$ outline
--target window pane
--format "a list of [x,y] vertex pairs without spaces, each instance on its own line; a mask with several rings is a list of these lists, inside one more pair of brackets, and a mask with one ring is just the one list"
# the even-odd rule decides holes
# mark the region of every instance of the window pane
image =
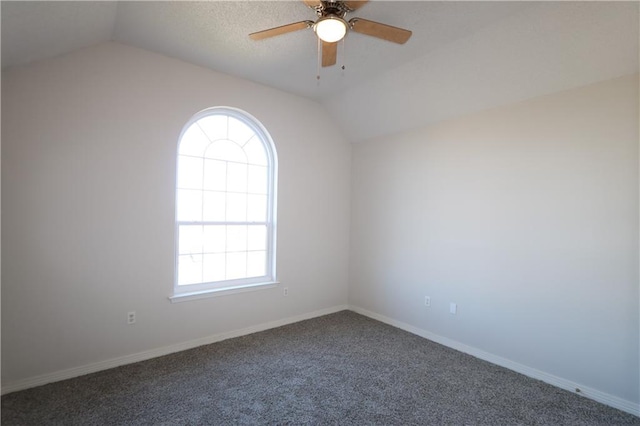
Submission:
[[223,115],[211,115],[198,120],[197,123],[202,129],[211,142],[215,142],[221,139],[227,139],[227,116]]
[[177,202],[178,206],[177,211],[177,220],[182,221],[202,221],[202,191],[197,190],[179,189],[177,191]]
[[228,139],[232,140],[242,146],[253,137],[254,133],[252,129],[244,123],[237,119],[229,116],[228,121]]
[[205,191],[203,194],[203,199],[204,205],[203,216],[204,214],[203,220],[208,221],[217,221],[215,222],[225,221],[226,208],[225,203],[225,192],[215,192]]
[[217,160],[212,160],[206,159],[204,163],[204,189],[209,190],[226,191],[226,162]]
[[227,205],[226,206],[226,221],[231,222],[245,222],[247,219],[247,195],[243,194],[227,193],[226,196]]
[[227,191],[232,192],[240,192],[247,193],[247,164],[228,163],[227,170]]
[[202,156],[210,142],[198,125],[194,123],[187,129],[180,140],[179,151],[178,153],[183,155]]
[[266,251],[258,251],[256,252],[249,252],[247,255],[247,277],[257,277],[266,275]]
[[226,272],[226,263],[225,254],[224,253],[220,254],[204,254],[203,276],[204,282],[210,282],[221,281],[225,280]]
[[247,205],[248,212],[247,217],[247,221],[254,222],[266,222],[267,210],[267,195],[256,195],[250,194],[247,196],[248,206]]
[[185,188],[198,189],[202,188],[203,172],[203,160],[199,158],[189,157],[180,155],[178,158],[178,182],[177,184],[178,188]]
[[206,158],[222,160],[233,162],[247,163],[246,156],[242,148],[232,141],[226,140],[220,140],[210,145],[204,154]]
[[252,138],[243,148],[246,154],[248,163],[252,164],[259,165],[267,166],[267,159],[265,151],[261,141],[256,137]]
[[179,227],[179,254],[191,254],[196,253],[198,254],[202,252],[203,236],[203,228],[199,225],[183,225]]
[[247,250],[266,250],[266,235],[267,227],[263,225],[254,225],[248,226],[247,245]]
[[258,166],[250,165],[248,168],[248,193],[267,194],[267,168],[262,166]]
[[226,258],[226,279],[237,279],[246,277],[246,263],[247,255],[245,251],[240,253],[227,253]]
[[202,282],[202,255],[198,254],[199,255],[180,255],[178,261],[178,285],[184,285],[198,283]]
[[241,225],[237,226],[227,226],[227,252],[237,252],[241,251],[243,252],[247,250],[247,226]]
[[218,226],[204,226],[204,234],[203,251],[206,253],[221,253],[225,252],[226,246],[226,226],[222,225]]

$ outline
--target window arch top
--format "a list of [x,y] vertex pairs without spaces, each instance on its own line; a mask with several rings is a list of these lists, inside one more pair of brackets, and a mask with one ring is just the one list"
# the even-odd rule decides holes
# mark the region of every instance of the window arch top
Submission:
[[[201,157],[268,166],[269,157],[273,158],[273,154],[268,152],[267,148],[273,149],[266,131],[257,125],[257,121],[252,125],[248,121],[253,117],[245,117],[245,122],[236,117],[240,112],[224,108],[217,108],[213,110],[207,110],[195,116],[181,136],[178,153],[182,155]],[[200,118],[201,114],[207,114]],[[246,157],[242,158],[242,152]]]

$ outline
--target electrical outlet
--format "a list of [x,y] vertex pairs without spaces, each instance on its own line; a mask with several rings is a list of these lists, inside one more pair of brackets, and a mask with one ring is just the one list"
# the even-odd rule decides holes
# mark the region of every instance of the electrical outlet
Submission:
[[425,298],[424,303],[426,307],[430,307],[431,305],[431,301],[429,296],[425,296]]
[[127,317],[127,324],[131,325],[136,323],[136,312],[134,311],[130,311],[132,312],[128,312]]
[[286,296],[284,297],[288,296],[288,287],[284,287],[283,290],[283,296]]

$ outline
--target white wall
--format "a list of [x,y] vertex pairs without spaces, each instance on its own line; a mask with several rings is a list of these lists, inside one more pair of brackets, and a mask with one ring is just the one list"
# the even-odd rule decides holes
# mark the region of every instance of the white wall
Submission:
[[[350,304],[518,363],[637,404],[639,400],[638,169],[638,74],[459,118],[403,134],[355,145],[352,154],[352,211]],[[449,314],[449,302],[458,303],[458,315]],[[424,307],[424,296],[431,296],[431,308]]]
[[[332,126],[326,126],[327,116],[320,105],[292,95],[141,50],[109,42],[65,56],[4,72],[2,76],[2,378],[4,386],[37,376],[346,304],[347,298],[350,159],[350,146]],[[166,298],[172,293],[175,150],[181,128],[198,110],[217,105],[233,106],[247,111],[261,121],[273,137],[279,158],[278,261],[279,288],[173,304]],[[137,324],[128,327],[125,316],[129,310],[137,311]],[[282,286],[289,287],[289,297],[282,297]]]

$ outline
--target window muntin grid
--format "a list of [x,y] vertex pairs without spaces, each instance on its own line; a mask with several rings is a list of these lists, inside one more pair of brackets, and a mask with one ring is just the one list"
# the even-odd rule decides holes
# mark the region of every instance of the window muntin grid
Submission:
[[213,108],[197,114],[188,124],[182,134],[178,146],[176,188],[176,276],[174,290],[175,294],[238,287],[250,284],[275,282],[275,195],[276,157],[271,139],[259,122],[244,112],[229,108]]

